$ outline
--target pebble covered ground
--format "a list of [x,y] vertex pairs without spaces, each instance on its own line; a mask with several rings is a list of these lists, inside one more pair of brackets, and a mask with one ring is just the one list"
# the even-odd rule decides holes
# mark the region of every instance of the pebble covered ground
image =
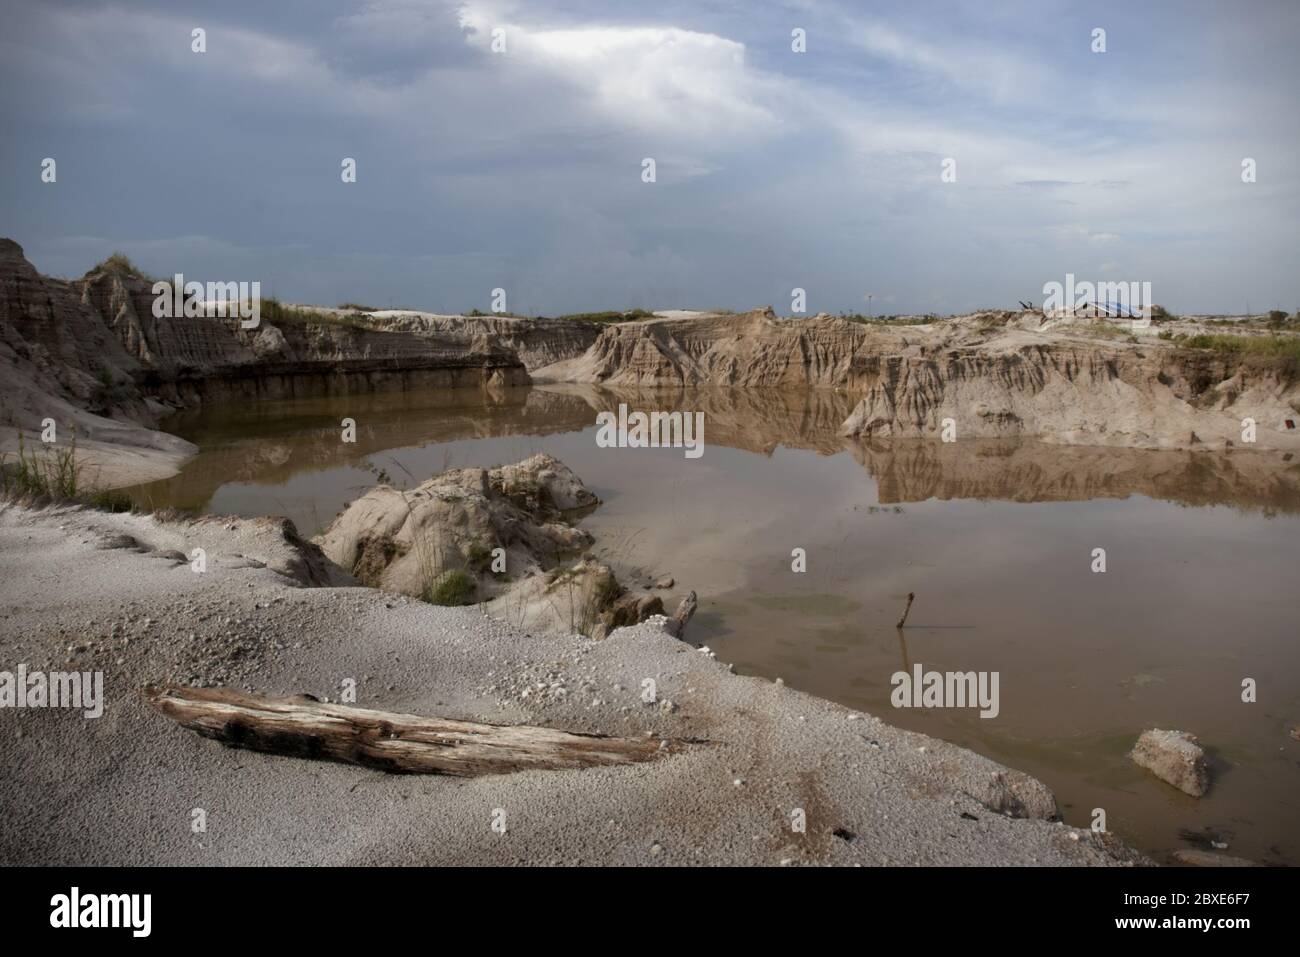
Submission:
[[[1033,779],[964,750],[765,680],[736,675],[711,652],[671,638],[654,619],[601,640],[522,634],[472,608],[442,608],[360,587],[305,587],[300,556],[271,521],[161,521],[145,516],[10,507],[0,510],[0,669],[104,671],[105,707],[99,719],[66,709],[0,709],[0,759],[7,771],[0,797],[0,862],[10,864],[868,864],[1133,864],[1145,860],[1112,838],[1049,821],[1056,804],[1046,788]],[[409,776],[231,749],[189,732],[146,707],[140,690],[155,682],[226,686],[273,696],[305,692],[337,702],[354,686],[359,707],[672,741],[656,761],[629,766],[463,778]],[[206,550],[206,571],[196,574],[185,559],[196,546]]]

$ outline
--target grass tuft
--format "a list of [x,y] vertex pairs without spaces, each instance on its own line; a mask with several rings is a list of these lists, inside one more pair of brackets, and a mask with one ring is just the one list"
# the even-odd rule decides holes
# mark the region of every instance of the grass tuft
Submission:
[[472,577],[463,569],[452,569],[443,573],[426,586],[422,598],[430,604],[444,606],[464,606],[472,603],[476,592],[476,585]]
[[84,480],[84,467],[78,456],[75,429],[68,447],[54,447],[47,452],[28,451],[22,431],[18,432],[18,449],[16,454],[0,453],[0,500],[11,502],[40,502],[75,503],[103,511],[119,513],[141,511],[140,506],[123,491],[90,487]]
[[0,493],[7,499],[35,498],[62,501],[77,500],[84,491],[81,487],[82,467],[77,459],[75,431],[70,446],[53,448],[49,454],[28,451],[23,434],[19,430],[17,454],[11,458],[8,453],[0,453]]

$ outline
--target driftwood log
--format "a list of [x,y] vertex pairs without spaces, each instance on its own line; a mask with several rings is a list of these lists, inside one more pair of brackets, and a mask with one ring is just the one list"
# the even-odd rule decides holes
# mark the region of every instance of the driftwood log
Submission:
[[274,699],[217,688],[161,687],[146,687],[145,698],[155,710],[203,736],[232,746],[276,754],[355,764],[388,772],[473,776],[539,769],[569,769],[649,761],[677,747],[661,748],[659,738],[630,739],[569,732],[534,726],[502,726],[328,704],[306,695]]

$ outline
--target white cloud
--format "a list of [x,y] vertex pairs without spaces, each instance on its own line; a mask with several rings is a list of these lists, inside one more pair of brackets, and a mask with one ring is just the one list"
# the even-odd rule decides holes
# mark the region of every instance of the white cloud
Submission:
[[[1277,56],[1186,58],[1181,33],[1162,56],[1069,58],[1053,42],[1073,21],[1058,11],[1017,17],[952,3],[942,15],[885,5],[866,23],[821,4],[800,13],[813,45],[807,57],[788,54],[789,8],[654,6],[507,0],[338,0],[310,22],[283,22],[235,0],[207,20],[209,54],[188,51],[192,18],[157,2],[137,5],[36,5],[0,38],[0,98],[15,129],[13,153],[28,142],[73,158],[88,142],[107,143],[102,191],[68,167],[67,184],[86,188],[70,219],[10,186],[15,235],[68,269],[119,245],[156,269],[191,262],[219,271],[265,269],[289,295],[396,293],[406,302],[455,307],[504,282],[542,311],[620,304],[621,291],[712,305],[750,305],[767,278],[793,273],[832,307],[856,307],[863,286],[914,310],[939,286],[961,305],[1102,259],[1119,275],[1140,274],[1205,297],[1263,282],[1290,294],[1287,230],[1296,217],[1295,141],[1294,61]],[[162,238],[175,224],[154,212],[159,181],[240,213],[185,228],[210,230],[215,243],[268,243],[247,255],[192,237]],[[119,239],[60,249],[48,239],[70,227]],[[1148,21],[1167,33],[1172,23],[1193,39],[1213,29],[1158,10]],[[340,155],[359,156],[361,183],[344,190],[336,173]],[[1296,33],[1284,23],[1268,39],[1251,29],[1242,40],[1284,50]],[[1243,155],[1259,159],[1260,181],[1247,187],[1238,178]],[[658,160],[658,187],[642,187],[639,176],[642,156]],[[258,144],[248,163],[225,147],[245,135]],[[941,184],[940,163],[957,159],[958,182]],[[506,29],[507,54],[491,53],[491,30]]]
[[503,30],[506,48],[505,57],[525,67],[548,73],[573,85],[605,117],[651,133],[736,136],[776,130],[777,118],[767,101],[777,93],[774,81],[746,65],[745,44],[716,35],[670,27],[608,26],[551,29],[531,27],[498,19],[490,9],[468,4],[461,9],[461,25],[467,29],[469,43],[490,52],[493,29]]

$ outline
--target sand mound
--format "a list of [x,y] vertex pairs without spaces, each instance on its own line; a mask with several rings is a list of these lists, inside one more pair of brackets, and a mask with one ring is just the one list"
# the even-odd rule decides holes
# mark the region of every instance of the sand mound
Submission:
[[663,611],[661,598],[627,596],[609,566],[582,555],[594,544],[591,535],[571,523],[600,502],[568,467],[549,455],[539,454],[521,462],[492,469],[470,468],[445,471],[409,491],[380,485],[347,506],[317,540],[325,554],[364,584],[442,604],[485,603],[485,611],[526,630],[602,636],[614,627],[635,623]]

